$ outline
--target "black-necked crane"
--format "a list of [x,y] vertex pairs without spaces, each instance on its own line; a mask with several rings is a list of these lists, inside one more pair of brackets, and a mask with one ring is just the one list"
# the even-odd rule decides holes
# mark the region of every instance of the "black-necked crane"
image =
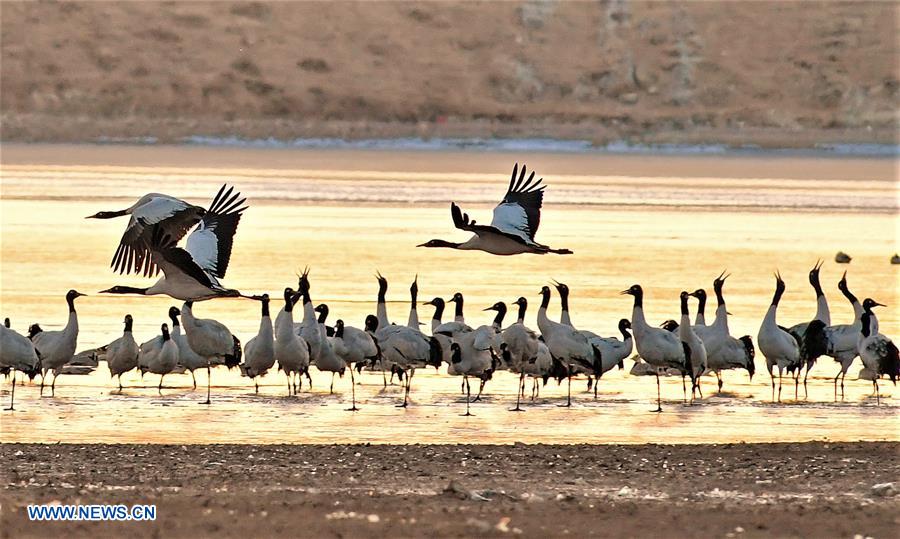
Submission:
[[9,320],[7,317],[0,329],[0,367],[11,371],[12,383],[10,406],[4,410],[14,411],[14,396],[16,380],[14,371],[20,371],[31,379],[41,372],[41,361],[32,341],[10,328]]
[[[799,340],[801,346],[808,327],[811,321],[816,320],[820,321],[823,326],[828,327],[831,323],[831,319],[829,306],[821,286],[820,279],[820,270],[825,261],[819,260],[809,272],[809,282],[816,294],[816,315],[812,320],[797,324],[788,328],[788,332],[796,336]],[[804,378],[804,388],[806,392],[806,379],[810,370],[815,363],[815,358],[805,357],[801,348],[801,365],[796,369],[801,370],[805,367],[806,371]],[[800,373],[797,373],[798,378]]]
[[541,290],[542,300],[537,319],[539,329],[547,345],[552,356],[562,362],[567,368],[568,389],[566,407],[571,406],[571,378],[576,366],[589,371],[593,370],[595,376],[600,376],[602,372],[602,359],[600,351],[589,342],[588,338],[576,329],[550,320],[546,315],[551,293],[549,287],[543,286]]
[[[309,268],[306,268],[299,278],[298,283],[298,291],[301,295],[302,301],[303,315],[302,320],[299,326],[299,334],[309,347],[310,355],[310,362],[315,363],[325,338],[319,324],[318,317],[310,295],[311,285],[309,279]],[[309,384],[311,385],[311,379],[307,369],[306,373]]]
[[[871,318],[872,320],[871,307],[862,314],[862,327],[860,332],[858,349],[860,357],[864,366],[871,374],[876,397],[876,403],[880,405],[880,397],[878,385],[878,379],[886,374],[896,386],[896,379],[900,376],[900,358],[897,346],[885,334],[872,334]],[[884,305],[873,301],[872,307]]]
[[730,276],[723,273],[713,281],[713,285],[717,300],[717,306],[715,320],[698,333],[706,348],[708,369],[716,374],[718,391],[722,391],[723,383],[721,371],[725,370],[742,368],[747,370],[751,380],[755,372],[755,348],[751,337],[747,335],[737,338],[731,337],[728,326],[728,314],[723,291],[725,280]]
[[133,326],[133,319],[131,315],[127,314],[124,319],[124,329],[122,337],[115,340],[107,346],[106,359],[110,371],[111,377],[118,377],[119,391],[121,392],[123,388],[121,380],[122,374],[138,367],[139,348],[133,336],[132,330]]
[[178,242],[191,228],[202,220],[208,212],[218,211],[231,207],[236,208],[246,200],[240,198],[240,193],[233,193],[233,187],[223,185],[213,200],[209,210],[168,195],[157,193],[147,193],[131,206],[123,210],[111,211],[102,211],[87,217],[95,219],[109,219],[129,215],[130,218],[110,265],[118,273],[143,273],[144,277],[156,275],[160,268],[151,255],[151,246],[157,236],[167,237],[173,242]]
[[767,369],[770,374],[774,401],[775,386],[774,369],[778,368],[778,401],[781,402],[782,378],[784,371],[797,372],[795,379],[795,398],[799,377],[799,370],[801,364],[798,338],[787,329],[777,324],[777,311],[780,300],[786,288],[780,274],[776,273],[776,287],[772,302],[768,309],[760,328],[757,338],[759,349],[766,359]]
[[683,347],[679,338],[676,334],[665,329],[651,326],[647,323],[643,310],[643,290],[640,285],[636,284],[620,293],[634,296],[634,301],[631,322],[634,338],[635,347],[640,357],[648,364],[654,368],[657,384],[657,398],[658,408],[653,412],[662,412],[659,376],[660,369],[675,369],[683,373],[691,369],[691,365],[686,360]]
[[442,351],[440,343],[436,338],[427,336],[417,329],[391,324],[387,318],[386,303],[387,282],[385,278],[379,274],[376,275],[379,285],[376,309],[377,316],[370,318],[366,317],[366,327],[370,328],[381,349],[382,364],[391,368],[404,371],[406,378],[404,390],[404,399],[401,407],[407,407],[411,384],[411,380],[417,368],[431,366],[439,368],[442,362]]
[[148,346],[145,351],[143,344],[139,360],[139,368],[142,374],[147,372],[160,375],[158,387],[158,392],[161,394],[164,376],[172,372],[176,367],[179,361],[180,353],[180,348],[172,338],[169,332],[168,325],[164,323],[161,326],[161,335],[159,338],[159,346]]
[[381,356],[379,345],[373,334],[377,327],[377,318],[366,319],[366,326],[364,330],[345,325],[343,321],[339,319],[335,325],[335,334],[332,340],[333,348],[336,354],[344,360],[350,368],[352,393],[352,406],[351,411],[356,411],[355,396],[355,380],[353,372],[354,364],[360,368],[366,363],[374,363],[380,360]]
[[[841,366],[834,380],[834,395],[837,400],[837,391],[838,381],[840,377],[841,395],[844,396],[844,377],[858,354],[858,345],[859,335],[862,328],[861,318],[864,311],[864,307],[850,290],[847,283],[846,270],[838,284],[838,288],[850,303],[854,312],[852,323],[827,326],[819,320],[812,320],[803,336],[803,341],[801,347],[801,356],[808,366],[807,375],[811,366],[822,355],[830,356]],[[873,318],[870,323],[873,334],[877,334],[877,321]],[[804,376],[804,387],[807,380]]]
[[[620,369],[624,369],[624,359],[628,358],[631,354],[633,349],[633,338],[630,332],[631,324],[629,320],[622,318],[618,323],[617,328],[622,336],[621,340],[616,337],[603,337],[595,334],[589,331],[582,331],[588,338],[592,345],[600,351],[602,359],[602,374],[616,367]],[[598,384],[594,383],[594,397],[597,398]]]
[[[518,312],[517,321],[505,329],[500,334],[500,343],[501,357],[510,371],[519,375],[519,384],[517,390],[517,398],[516,407],[511,411],[521,411],[520,400],[524,393],[525,379],[526,375],[533,373],[540,375],[541,367],[534,364],[538,359],[538,355],[540,342],[536,333],[525,325],[524,320],[527,309],[527,298],[519,297],[513,304],[518,306]],[[532,365],[536,365],[532,368],[528,368]]]
[[308,372],[311,359],[311,350],[309,344],[296,332],[293,317],[293,311],[302,294],[288,287],[283,290],[284,306],[279,312],[274,323],[275,337],[274,353],[279,370],[284,372],[288,380],[288,397],[298,392],[298,383],[294,381],[295,377],[299,382],[299,387],[302,388],[302,375]]
[[448,375],[463,375],[463,383],[467,396],[467,411],[466,415],[470,415],[468,404],[470,397],[469,377],[479,378],[480,382],[479,392],[475,399],[479,401],[485,384],[492,376],[498,362],[494,348],[497,335],[497,327],[501,324],[506,311],[506,306],[501,301],[484,310],[494,310],[498,313],[492,325],[482,325],[472,331],[461,334],[453,339],[452,344],[458,344],[460,352],[456,357],[451,352],[451,360],[448,366]]
[[219,280],[225,276],[231,255],[234,235],[245,207],[240,207],[244,199],[237,200],[238,194],[229,197],[230,190],[226,194],[221,191],[188,237],[184,248],[178,246],[177,242],[183,234],[171,235],[165,227],[143,227],[137,243],[125,248],[126,256],[125,268],[130,268],[132,259],[137,258],[136,267],[144,266],[146,275],[155,274],[157,267],[163,271],[163,277],[150,287],[114,286],[100,292],[114,294],[165,295],[184,301],[198,301],[219,297],[237,297],[244,296],[237,290],[225,288]]
[[[604,350],[603,337],[589,330],[579,330],[579,332],[586,336],[592,344],[596,344],[603,355],[603,368],[599,375],[601,375],[616,366],[623,368],[624,364],[612,356],[607,356]],[[553,283],[559,293],[561,306],[560,323],[570,327],[574,327],[571,319],[569,307],[569,301],[570,289],[566,284],[558,282],[554,280]],[[575,365],[575,373],[583,373],[587,375],[587,390],[594,389],[594,396],[596,399],[598,389],[595,383],[593,368],[589,369]]]
[[692,382],[692,402],[694,399],[695,389],[702,396],[699,379],[705,373],[708,368],[707,359],[707,352],[703,342],[694,330],[691,323],[688,302],[690,295],[687,291],[682,291],[680,295],[681,311],[681,322],[679,326],[679,337],[681,341],[685,358],[690,369],[687,373]]
[[417,296],[418,292],[417,277],[417,273],[414,281],[411,285],[410,290],[411,301],[409,314],[407,324],[408,327],[418,330],[420,325],[417,310]]
[[259,329],[257,335],[250,339],[244,348],[243,362],[240,366],[242,374],[254,381],[256,394],[258,391],[258,377],[264,376],[275,364],[275,348],[274,331],[269,309],[270,299],[268,294],[263,294],[259,299],[261,303],[261,316]]
[[61,372],[64,365],[70,361],[75,355],[79,330],[78,319],[74,303],[75,299],[85,295],[75,290],[69,290],[66,295],[66,300],[69,312],[66,326],[61,331],[43,331],[38,324],[33,324],[29,329],[29,337],[41,359],[42,374],[41,391],[42,395],[47,373],[53,371],[54,375],[51,386],[51,394],[55,396],[55,385],[56,379]]
[[417,246],[436,248],[449,248],[463,250],[478,250],[497,255],[512,255],[525,253],[542,254],[573,254],[569,249],[554,249],[536,242],[534,238],[539,226],[544,187],[541,183],[543,179],[534,180],[534,172],[525,180],[526,168],[523,164],[520,174],[516,163],[513,170],[507,193],[501,202],[494,208],[492,221],[489,226],[479,225],[460,209],[455,203],[451,203],[451,214],[455,228],[475,234],[467,242],[457,243],[439,239],[431,240]]
[[193,301],[186,301],[181,309],[183,325],[188,344],[195,353],[206,360],[208,383],[207,399],[200,404],[210,404],[211,386],[211,366],[215,360],[222,360],[228,369],[240,364],[242,353],[240,340],[222,323],[212,319],[206,319],[196,318],[193,313]]
[[[443,310],[443,300],[441,300],[441,306],[439,310],[436,304],[436,309],[435,316],[432,320],[432,333],[445,335],[452,338],[465,333],[473,331],[473,328],[466,324],[463,311],[464,307],[464,298],[461,292],[456,292],[448,302],[455,303],[454,320],[438,324],[435,328],[434,321],[440,322],[440,314]],[[432,301],[432,305],[438,298]]]

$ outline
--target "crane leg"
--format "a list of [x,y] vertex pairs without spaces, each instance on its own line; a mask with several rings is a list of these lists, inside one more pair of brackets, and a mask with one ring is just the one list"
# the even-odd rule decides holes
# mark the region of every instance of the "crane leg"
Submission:
[[878,385],[877,376],[873,381],[875,387],[876,405],[880,405],[880,393]]
[[207,405],[211,404],[211,365],[209,360],[207,360],[207,364],[208,386],[207,397],[206,401],[201,402],[201,404],[205,404]]
[[122,374],[121,373],[117,375],[119,376],[118,377],[119,393],[121,394],[123,390],[121,379]]
[[485,386],[486,382],[483,378],[480,381],[479,391],[474,401],[480,401],[483,390]]
[[811,365],[808,365],[804,375],[803,382],[805,399],[808,399],[808,395],[807,380],[809,372]]
[[331,383],[330,388],[330,394],[333,394],[333,387],[335,375],[337,373],[333,372],[332,375]]
[[355,379],[352,366],[351,365],[350,372],[351,377],[352,401],[352,407],[347,411],[358,411],[355,402]]
[[719,371],[716,371],[717,380],[718,392],[719,393],[721,393],[723,385],[723,382],[721,374]]
[[14,409],[14,396],[16,381],[15,374],[15,370],[12,370],[12,382],[11,397],[10,404],[9,408],[4,409],[8,411],[13,411]]
[[161,391],[163,383],[164,375],[165,374],[161,375],[158,387],[158,392],[161,396]]
[[524,392],[525,382],[525,376],[524,369],[520,376],[519,382],[517,388],[517,398],[516,407],[509,411],[525,411],[520,408],[520,399]]
[[568,382],[567,387],[567,401],[565,405],[559,405],[562,407],[571,407],[571,392],[572,370],[570,365],[567,369],[568,370],[567,374],[568,374],[567,378]]
[[466,388],[466,412],[463,416],[473,416],[470,412],[470,400],[471,402],[470,386],[468,380],[467,375],[464,375],[464,381]]
[[658,412],[656,413],[662,412],[661,403],[661,397],[660,382],[658,373],[656,374],[657,396],[657,401],[658,405],[657,409],[651,411],[654,412]]
[[59,375],[55,373],[57,372],[54,372],[53,381],[52,379],[51,388],[51,397],[55,397],[55,383],[58,376]]

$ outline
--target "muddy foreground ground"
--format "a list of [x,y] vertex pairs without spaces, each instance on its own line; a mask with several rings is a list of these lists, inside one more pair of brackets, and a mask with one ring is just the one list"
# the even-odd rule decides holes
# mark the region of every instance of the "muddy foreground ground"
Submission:
[[[185,537],[303,536],[308,537],[411,536],[546,536],[789,537],[891,537],[900,529],[900,497],[890,488],[877,493],[873,485],[900,480],[900,443],[817,443],[786,444],[585,446],[517,445],[424,446],[302,445],[285,446],[45,445],[3,444],[3,490],[0,528],[3,537],[123,535]],[[156,522],[110,523],[30,523],[26,516],[27,503],[156,503],[158,514]]]

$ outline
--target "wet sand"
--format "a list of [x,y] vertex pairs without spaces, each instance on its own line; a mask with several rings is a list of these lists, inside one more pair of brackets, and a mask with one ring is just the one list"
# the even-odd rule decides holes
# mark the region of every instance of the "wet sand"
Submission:
[[[306,536],[311,537],[405,536],[455,537],[521,535],[525,537],[570,536],[642,536],[663,534],[670,537],[885,537],[895,533],[900,522],[900,496],[875,494],[873,485],[900,479],[900,443],[825,443],[794,444],[652,445],[188,445],[1,445],[4,489],[0,517],[2,537],[122,535],[184,537]],[[27,503],[156,503],[157,521],[137,523],[31,523],[26,518]],[[307,425],[285,425],[286,429],[311,428]]]

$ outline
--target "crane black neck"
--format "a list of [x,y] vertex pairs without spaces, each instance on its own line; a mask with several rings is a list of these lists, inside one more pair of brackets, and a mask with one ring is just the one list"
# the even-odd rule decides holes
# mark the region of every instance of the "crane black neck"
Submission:
[[325,323],[329,314],[329,310],[327,306],[323,304],[320,306],[320,310],[318,318],[318,323],[323,324]]
[[132,333],[133,321],[130,317],[125,320],[125,325],[124,332],[128,333]]
[[444,301],[437,298],[431,303],[435,308],[435,312],[433,316],[433,319],[439,322],[441,321],[445,307]]
[[823,296],[824,294],[820,283],[818,278],[816,278],[811,281],[811,285],[812,285],[816,293],[816,297],[818,298]]
[[870,337],[871,331],[871,314],[868,310],[862,314],[861,319],[862,325],[861,332],[864,338]]
[[262,317],[268,317],[270,316],[269,305],[269,301],[270,301],[268,297],[265,297],[265,298],[261,300],[262,304]]
[[377,299],[378,303],[386,303],[386,298],[387,286],[385,285],[379,285],[379,290]]
[[698,308],[698,314],[703,315],[705,315],[705,307],[707,299],[706,295],[705,294],[703,295],[699,295],[698,298],[699,303]]
[[505,316],[507,312],[507,307],[503,302],[498,305],[497,313],[494,319],[494,324],[498,327],[502,327],[502,323]]
[[568,295],[568,290],[564,289],[560,289],[559,291],[561,303],[561,307],[562,311],[569,312]]
[[284,293],[284,298],[285,304],[284,308],[285,312],[291,312],[293,307],[293,291],[287,288]]
[[519,305],[518,316],[518,320],[524,322],[525,317],[527,309],[527,303],[524,299],[524,298],[520,301]]
[[66,299],[70,313],[76,313],[75,307],[74,304],[74,299],[76,298],[68,297]]
[[783,294],[785,290],[784,285],[779,283],[776,287],[772,302],[772,305],[777,307]]
[[164,324],[162,327],[162,337],[164,342],[170,340],[170,334],[168,329]]
[[173,312],[169,313],[169,317],[172,322],[173,326],[173,330],[175,329],[174,328],[179,326],[179,324],[178,315]]
[[845,282],[844,285],[839,287],[842,293],[847,300],[854,304],[858,302],[858,298],[851,292],[849,290]]
[[628,340],[627,339],[631,338],[631,335],[628,331],[626,324],[627,321],[623,319],[620,323],[619,322],[618,328],[624,339]]
[[714,291],[717,299],[717,305],[720,306],[725,305],[725,302],[723,294],[723,290],[719,287],[714,287]]
[[688,301],[689,297],[688,295],[684,294],[680,297],[681,309],[681,314],[684,315],[689,315]]
[[549,289],[547,289],[542,291],[542,295],[541,308],[546,310],[549,306],[550,298],[550,293]]
[[638,290],[633,293],[634,301],[634,307],[637,308],[642,308],[643,291],[642,290]]
[[334,336],[336,338],[343,338],[344,334],[344,325],[342,321],[338,321],[338,322],[335,327],[335,331]]

